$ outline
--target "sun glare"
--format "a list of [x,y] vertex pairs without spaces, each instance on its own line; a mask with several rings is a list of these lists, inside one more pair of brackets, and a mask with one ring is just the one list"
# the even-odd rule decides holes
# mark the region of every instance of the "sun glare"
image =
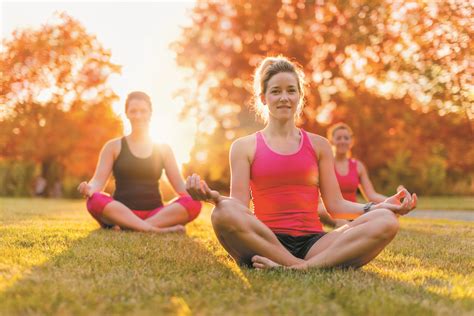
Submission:
[[159,143],[165,143],[171,146],[175,155],[178,164],[179,166],[190,161],[190,152],[193,146],[196,131],[194,125],[187,122],[181,122],[175,118],[177,116],[169,115],[163,115],[159,114],[153,116],[150,128],[150,135],[154,142]]

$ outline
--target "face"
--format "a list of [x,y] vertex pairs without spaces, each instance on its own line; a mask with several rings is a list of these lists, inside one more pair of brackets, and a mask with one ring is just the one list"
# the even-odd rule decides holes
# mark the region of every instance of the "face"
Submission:
[[151,111],[150,106],[145,100],[137,99],[131,99],[128,104],[128,108],[126,112],[126,115],[130,122],[133,128],[148,127],[151,117]]
[[287,72],[282,72],[271,77],[268,83],[266,92],[261,101],[268,107],[270,117],[280,120],[284,120],[293,119],[297,109],[298,104],[300,100],[300,94],[298,88],[298,82],[296,76],[296,74]]
[[335,149],[336,153],[342,154],[346,154],[352,147],[353,144],[352,139],[350,132],[346,129],[337,129],[333,134],[332,138],[331,143]]

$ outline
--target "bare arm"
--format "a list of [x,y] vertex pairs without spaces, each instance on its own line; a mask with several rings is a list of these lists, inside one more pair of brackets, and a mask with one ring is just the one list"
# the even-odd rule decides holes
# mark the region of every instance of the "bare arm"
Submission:
[[384,202],[387,198],[387,197],[383,195],[376,192],[370,179],[367,170],[362,162],[358,161],[357,162],[357,168],[360,180],[360,183],[359,188],[366,199],[367,201],[371,201],[377,203]]
[[177,164],[173,151],[169,145],[163,145],[159,147],[161,147],[162,153],[162,157],[164,165],[165,172],[167,177],[175,192],[181,195],[186,193],[185,185]]
[[249,190],[250,176],[250,161],[248,153],[252,144],[249,140],[244,138],[236,141],[232,144],[230,152],[231,181],[230,193],[230,197],[237,200],[247,207],[249,206],[250,196]]
[[194,174],[186,179],[186,191],[196,200],[208,201],[216,205],[222,201],[228,199],[234,199],[248,207],[250,197],[249,196],[250,166],[250,159],[248,155],[250,150],[254,148],[254,144],[252,147],[252,135],[237,140],[232,144],[230,153],[231,175],[231,190],[230,197],[222,196],[216,191],[209,188],[205,181],[200,179],[199,175]]
[[318,215],[322,223],[329,226],[334,227],[336,226],[336,222],[329,214],[325,208],[323,202],[320,197],[318,205]]
[[363,209],[364,205],[362,204],[351,202],[343,199],[334,169],[334,158],[329,144],[327,140],[317,135],[312,135],[312,141],[315,147],[318,151],[317,155],[318,157],[319,170],[320,174],[320,187],[322,198],[326,207],[330,214],[336,217],[351,217],[350,214],[354,217],[354,215],[360,215],[364,213]]
[[[326,208],[336,217],[348,218],[352,215],[360,215],[364,213],[364,204],[355,203],[343,199],[337,180],[334,169],[334,160],[329,143],[326,139],[316,135],[310,135],[314,146],[318,150],[317,154],[318,158],[320,174],[320,190]],[[396,194],[388,198],[384,201],[375,205],[371,209],[385,208],[390,210],[396,214],[402,215],[406,214],[415,208],[417,203],[417,198],[416,194],[411,195],[406,189],[402,189]]]
[[320,197],[318,205],[318,214],[320,219],[323,224],[333,227],[337,228],[349,223],[349,221],[344,219],[335,218],[331,217],[331,216],[326,209],[323,202]]
[[98,161],[95,172],[93,176],[89,182],[83,182],[79,185],[78,190],[83,195],[88,197],[92,195],[93,193],[102,191],[106,185],[111,174],[115,157],[115,153],[118,152],[117,147],[119,145],[118,140],[111,140],[105,144],[100,153]]

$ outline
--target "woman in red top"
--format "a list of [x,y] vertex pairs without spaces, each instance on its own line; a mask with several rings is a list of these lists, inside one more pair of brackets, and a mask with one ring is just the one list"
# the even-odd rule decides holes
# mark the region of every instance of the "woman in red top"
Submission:
[[[231,175],[230,197],[221,196],[217,191],[211,189],[196,173],[187,179],[187,190],[194,199],[210,201],[216,205],[211,218],[214,230],[221,244],[238,263],[252,265],[256,268],[269,268],[281,265],[297,269],[335,267],[360,267],[376,257],[395,236],[399,227],[397,215],[404,215],[416,207],[416,195],[403,190],[379,204],[359,204],[343,199],[334,171],[334,160],[329,143],[325,138],[305,131],[296,127],[295,118],[303,111],[304,77],[301,69],[284,57],[267,57],[257,68],[255,76],[255,106],[257,113],[266,123],[265,129],[237,140],[232,145],[230,153]],[[332,232],[324,233],[317,213],[318,195],[319,190],[325,204],[332,213],[352,213],[361,215],[352,222]],[[250,196],[254,203],[254,213],[249,208]]]
[[[359,189],[366,200],[370,202],[379,203],[384,201],[387,197],[376,192],[370,179],[367,170],[362,162],[349,156],[353,145],[353,133],[351,128],[345,123],[336,123],[329,128],[327,135],[329,141],[332,146],[335,160],[335,173],[344,199],[349,201],[356,202],[356,197],[357,189]],[[333,226],[339,227],[349,222],[344,219],[332,219],[324,207],[323,203],[320,203],[318,209],[319,216],[324,223]],[[401,185],[399,189],[403,188]]]

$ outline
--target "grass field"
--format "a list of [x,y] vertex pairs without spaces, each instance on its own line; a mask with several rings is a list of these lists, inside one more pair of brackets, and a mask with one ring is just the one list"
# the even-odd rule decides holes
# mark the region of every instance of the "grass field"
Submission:
[[419,200],[417,209],[442,210],[474,210],[474,196],[452,196],[434,197],[422,196]]
[[374,261],[360,270],[316,270],[305,273],[286,271],[258,271],[238,268],[219,245],[212,231],[209,220],[209,208],[205,209],[198,219],[189,226],[186,235],[158,235],[98,230],[98,226],[85,211],[83,201],[27,199],[0,199],[0,315],[101,315],[105,314],[170,315],[420,315],[474,315],[474,223],[439,220],[402,219],[402,229],[392,244]]

